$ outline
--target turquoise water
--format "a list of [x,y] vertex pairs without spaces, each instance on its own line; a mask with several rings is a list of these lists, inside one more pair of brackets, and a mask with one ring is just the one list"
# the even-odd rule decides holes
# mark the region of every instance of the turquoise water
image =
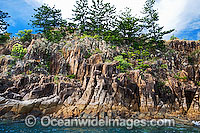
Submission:
[[39,124],[32,128],[27,127],[24,123],[25,122],[10,122],[6,121],[8,122],[1,122],[0,125],[0,133],[6,132],[21,133],[30,133],[28,132],[35,133],[56,132],[60,133],[65,132],[87,132],[105,132],[103,133],[112,132],[120,132],[124,133],[125,132],[147,133],[147,132],[158,133],[171,132],[169,133],[176,132],[192,132],[197,133],[195,132],[200,132],[200,128],[195,127],[191,127],[182,125],[178,125],[175,127],[135,127],[135,128],[131,130],[125,129],[127,128],[109,127],[80,127],[82,128],[74,127],[43,127]]

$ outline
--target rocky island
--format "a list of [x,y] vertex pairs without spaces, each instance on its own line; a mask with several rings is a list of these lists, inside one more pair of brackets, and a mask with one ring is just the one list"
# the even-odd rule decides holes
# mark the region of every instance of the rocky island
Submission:
[[101,119],[107,118],[124,119],[173,119],[180,123],[188,125],[193,125],[195,120],[200,122],[200,41],[181,40],[173,35],[168,41],[163,41],[164,36],[174,31],[174,29],[166,31],[156,23],[159,19],[158,13],[153,7],[155,0],[147,0],[143,9],[143,18],[131,15],[131,9],[127,8],[119,15],[116,14],[116,8],[109,3],[104,3],[103,0],[92,0],[90,5],[87,0],[77,0],[75,6],[73,18],[68,22],[62,19],[61,10],[52,8],[45,4],[34,10],[36,13],[31,21],[32,27],[40,31],[32,33],[33,30],[29,30],[19,31],[14,38],[6,30],[8,25],[4,19],[9,17],[8,14],[0,10],[1,19],[0,20],[0,120],[24,120],[29,114],[39,118],[46,116],[53,118],[93,118],[97,117]]
[[[82,38],[72,35],[66,40],[58,44],[54,43],[50,43],[43,38],[33,39],[30,43],[25,45],[27,52],[22,59],[16,59],[10,55],[13,46],[20,45],[19,41],[13,40],[8,43],[7,46],[1,49],[0,64],[1,64],[0,75],[0,117],[3,119],[20,119],[25,117],[29,114],[40,117],[45,115],[49,115],[56,118],[70,118],[77,117],[81,118],[96,117],[103,118],[107,116],[111,118],[143,118],[147,119],[158,118],[174,118],[186,120],[199,120],[199,80],[200,76],[199,65],[199,41],[194,41],[174,40],[165,42],[166,47],[164,52],[158,50],[152,55],[152,59],[144,62],[148,67],[120,72],[119,66],[123,61],[111,60],[116,56],[129,50],[118,46],[114,47],[103,41],[88,37]],[[139,60],[133,60],[133,64],[138,64]]]

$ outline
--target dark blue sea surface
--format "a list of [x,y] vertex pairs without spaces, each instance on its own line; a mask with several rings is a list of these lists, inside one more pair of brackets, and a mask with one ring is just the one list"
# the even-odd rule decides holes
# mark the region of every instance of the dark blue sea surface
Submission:
[[179,132],[183,133],[188,132],[192,132],[197,133],[195,132],[200,132],[200,128],[196,127],[187,126],[183,125],[177,125],[174,127],[134,127],[133,129],[129,130],[124,127],[125,128],[115,127],[42,127],[41,124],[38,123],[38,124],[31,128],[27,127],[24,123],[25,122],[17,122],[5,121],[1,121],[0,124],[0,133],[8,132],[19,133],[35,133],[56,132],[60,133],[67,132],[72,132],[76,133],[78,132],[85,133],[102,132],[106,133],[115,132],[129,133],[127,132],[140,133],[150,133],[148,132],[155,133],[174,133]]

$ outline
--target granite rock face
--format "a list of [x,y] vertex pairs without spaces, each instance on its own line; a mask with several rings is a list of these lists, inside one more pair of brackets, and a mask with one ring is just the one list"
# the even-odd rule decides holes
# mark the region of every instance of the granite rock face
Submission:
[[[1,55],[0,60],[1,67],[0,72],[0,114],[1,118],[23,118],[30,114],[37,116],[41,116],[49,114],[53,117],[62,117],[64,118],[79,117],[85,118],[98,116],[100,118],[107,116],[114,118],[126,118],[135,117],[138,112],[142,114],[137,117],[146,118],[166,118],[169,116],[175,116],[180,115],[195,119],[194,116],[198,116],[199,112],[199,80],[200,68],[198,60],[192,61],[188,57],[197,59],[196,53],[192,53],[199,48],[199,42],[180,41],[176,40],[165,43],[173,52],[164,53],[168,55],[160,57],[158,60],[150,63],[150,67],[146,71],[136,70],[129,70],[125,73],[120,73],[117,67],[120,63],[116,61],[106,62],[106,59],[110,59],[122,52],[120,48],[113,50],[105,42],[95,40],[90,38],[86,38],[81,40],[69,40],[65,43],[53,44],[41,39],[33,40],[27,47],[27,53],[22,61],[9,55]],[[167,67],[163,67],[162,64],[167,64]],[[161,112],[163,115],[159,115]]]

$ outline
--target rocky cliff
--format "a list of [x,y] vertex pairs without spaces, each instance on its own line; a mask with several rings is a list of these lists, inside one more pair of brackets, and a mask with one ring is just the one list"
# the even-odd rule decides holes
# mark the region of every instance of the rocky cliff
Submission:
[[170,41],[166,41],[167,52],[158,51],[154,56],[155,60],[144,62],[150,65],[145,71],[138,69],[131,69],[123,73],[117,69],[119,61],[112,61],[113,57],[123,52],[124,48],[120,47],[113,48],[108,44],[103,41],[87,38],[73,38],[63,41],[59,44],[55,44],[48,42],[44,39],[36,39],[26,45],[27,52],[23,59],[17,59],[9,55],[13,45],[21,42],[13,41],[0,50],[0,62],[1,66],[0,71],[0,116],[4,119],[15,118],[23,118],[30,114],[37,116],[49,115],[53,117],[60,117],[64,118],[79,117],[84,118],[97,116],[100,118],[107,116],[114,118],[167,118],[176,117],[181,119],[198,120],[200,119],[199,97],[200,93],[199,88],[200,83],[199,48],[199,41],[182,41],[178,40]]

